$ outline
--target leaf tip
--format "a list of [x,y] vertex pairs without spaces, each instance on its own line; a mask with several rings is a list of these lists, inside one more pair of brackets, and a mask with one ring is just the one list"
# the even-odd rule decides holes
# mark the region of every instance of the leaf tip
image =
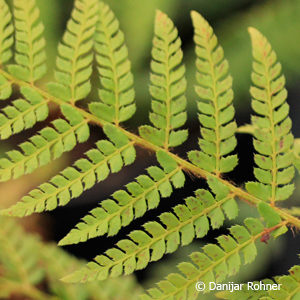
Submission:
[[156,11],[155,24],[155,32],[159,31],[159,28],[163,29],[161,30],[166,30],[170,27],[170,23],[172,23],[172,22],[167,15],[167,14],[157,9]]
[[74,283],[78,282],[73,279],[73,274],[69,274],[71,275],[68,275],[60,279],[60,281],[62,281],[64,283]]
[[253,33],[257,32],[257,29],[251,26],[249,26],[248,29],[249,34],[253,34]]
[[58,242],[58,246],[62,246],[69,245],[70,244],[67,239],[68,235],[63,238]]
[[76,271],[72,273],[68,275],[67,275],[60,279],[60,281],[64,282],[65,283],[76,283],[83,282],[83,279],[79,271]]
[[156,9],[156,19],[160,20],[162,17],[166,16],[166,14],[160,10],[158,9]]
[[0,216],[13,217],[15,217],[20,216],[14,212],[12,208],[6,208],[8,209],[4,209],[0,210]]
[[249,26],[248,29],[248,31],[252,40],[253,41],[263,37],[263,36],[259,30],[253,27]]
[[0,216],[10,216],[11,214],[10,215],[7,209],[2,209],[4,210],[0,210]]
[[199,14],[197,11],[193,10],[190,12],[190,14],[192,19],[197,17]]

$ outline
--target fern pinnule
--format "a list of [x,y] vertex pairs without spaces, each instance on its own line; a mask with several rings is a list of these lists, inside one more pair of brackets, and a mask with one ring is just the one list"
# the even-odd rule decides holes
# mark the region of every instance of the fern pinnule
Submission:
[[294,165],[295,167],[298,171],[300,174],[300,139],[298,138],[296,139],[295,140],[293,149],[294,153]]
[[14,0],[13,3],[14,8],[15,30],[16,42],[15,49],[16,47],[15,60],[16,64],[7,66],[11,74],[16,77],[27,82],[32,83],[43,77],[47,71],[46,64],[45,40],[43,35],[44,27],[42,23],[39,19],[40,15],[40,11],[36,5],[35,0],[29,0],[25,1],[21,0]]
[[258,152],[255,156],[255,162],[257,166],[254,170],[254,174],[258,182],[251,182],[246,185],[248,191],[264,201],[269,201],[274,204],[275,201],[284,200],[290,197],[294,189],[294,185],[290,183],[294,176],[295,169],[293,165],[294,156],[292,150],[294,139],[291,132],[292,122],[288,115],[289,113],[289,106],[286,101],[287,96],[287,92],[285,88],[285,79],[281,72],[281,64],[277,62],[277,58],[268,41],[260,32],[253,28],[249,29],[251,37],[254,57],[252,78],[253,84],[250,90],[252,98],[252,107],[257,115],[252,116],[252,123],[254,127],[254,148]]
[[[269,287],[278,285],[278,289],[275,290],[271,288],[267,289],[253,290],[248,288],[246,284],[244,284],[242,289],[238,290],[233,293],[227,292],[221,292],[217,294],[218,299],[236,300],[243,299],[260,300],[258,299],[271,300],[286,300],[299,299],[300,295],[300,265],[296,265],[289,269],[289,274],[281,276],[276,276],[273,280],[267,279],[262,280],[263,284],[268,285]],[[252,283],[260,285],[260,283],[256,281]]]
[[11,48],[13,44],[14,39],[13,38],[13,33],[14,29],[12,23],[12,16],[9,8],[5,1],[6,0],[0,0],[0,66],[1,66],[9,60],[12,56],[12,52]]
[[58,55],[56,63],[57,69],[55,75],[56,83],[49,83],[48,88],[51,94],[67,102],[73,104],[77,101],[85,98],[91,90],[90,77],[92,73],[92,67],[93,53],[91,52],[94,43],[93,39],[98,18],[98,0],[75,0],[74,7],[71,17],[67,24],[67,29],[61,42],[58,47]]
[[37,122],[44,121],[48,116],[48,100],[46,100],[39,94],[31,88],[25,87],[21,87],[21,92],[25,99],[19,99],[12,101],[12,104],[7,106],[2,109],[2,113],[0,113],[0,139],[3,140],[26,129],[33,127]]
[[1,211],[1,215],[9,215],[21,217],[29,215],[35,212],[40,212],[54,209],[58,206],[64,206],[72,199],[81,195],[85,190],[89,189],[97,183],[106,179],[110,173],[115,173],[120,171],[122,167],[131,164],[135,159],[135,150],[132,143],[128,139],[120,130],[111,125],[105,125],[103,129],[106,134],[111,141],[105,140],[101,140],[96,143],[97,148],[92,149],[85,153],[88,158],[83,158],[76,161],[72,167],[68,167],[62,171],[59,175],[54,176],[49,182],[41,184],[39,187],[31,191],[28,195],[23,197],[21,201],[11,207]]
[[[193,252],[190,256],[193,263],[182,262],[178,266],[180,273],[172,273],[168,275],[166,279],[157,283],[158,287],[152,288],[148,290],[149,294],[141,296],[143,300],[158,299],[162,300],[164,299],[173,300],[177,299],[188,300],[197,299],[199,293],[195,288],[195,284],[199,281],[204,282],[207,288],[210,282],[222,282],[229,276],[236,274],[239,270],[242,263],[241,257],[243,256],[243,264],[251,263],[255,259],[257,252],[255,242],[276,228],[278,229],[282,226],[284,226],[282,222],[277,224],[274,228],[269,229],[265,229],[263,223],[257,219],[253,218],[249,218],[245,219],[245,226],[235,225],[229,229],[231,235],[222,235],[217,238],[219,245],[213,244],[207,244],[202,248],[202,252]],[[202,292],[207,292],[210,290],[206,289]]]
[[187,85],[185,74],[185,67],[182,63],[183,54],[181,48],[181,41],[178,36],[178,32],[173,23],[163,12],[157,10],[155,22],[155,36],[153,40],[152,59],[151,63],[150,92],[152,97],[151,106],[153,111],[150,115],[150,120],[154,127],[150,126],[140,126],[139,131],[141,136],[166,149],[180,145],[188,138],[188,130],[176,130],[185,124],[187,118],[186,107],[186,98],[185,93]]
[[[259,289],[254,293],[252,292],[255,292],[250,289],[249,290],[247,285],[243,285],[241,290],[237,290],[230,294],[225,291],[216,293],[215,295],[217,299],[236,300],[244,299],[247,300],[251,299],[252,300],[272,300],[269,298],[267,298],[269,292],[263,289]],[[260,284],[261,281],[264,285],[265,284],[275,283],[270,280],[261,280],[260,282],[254,281],[253,280],[253,284]]]
[[129,274],[137,270],[143,269],[152,261],[156,261],[160,259],[167,253],[171,253],[177,250],[179,245],[186,245],[190,243],[197,237],[202,237],[206,235],[209,229],[209,218],[213,228],[219,228],[225,220],[224,213],[231,219],[237,216],[238,210],[235,200],[229,193],[228,188],[219,184],[214,178],[210,178],[209,183],[216,196],[214,198],[211,193],[205,190],[197,190],[194,197],[187,198],[185,205],[178,205],[174,207],[174,213],[164,213],[160,215],[160,222],[148,222],[143,226],[144,230],[136,230],[131,232],[128,239],[120,240],[116,245],[116,247],[108,250],[102,255],[95,257],[94,262],[89,263],[86,267],[68,276],[65,280],[69,282],[83,282],[87,280],[103,280],[110,276],[115,277],[123,274]]
[[91,112],[101,119],[117,125],[131,118],[136,111],[135,98],[135,92],[133,86],[133,76],[131,72],[131,64],[128,58],[128,51],[125,44],[124,35],[119,27],[119,23],[114,14],[106,4],[100,1],[100,13],[95,35],[95,46],[97,65],[97,69],[99,74],[101,86],[98,90],[100,102],[94,102],[90,104],[90,108]]
[[[52,122],[53,127],[45,127],[37,134],[30,137],[28,141],[21,143],[18,147],[22,150],[11,150],[6,153],[6,158],[0,158],[0,181],[6,181],[11,179],[15,179],[25,174],[31,173],[36,169],[47,164],[53,160],[58,158],[65,152],[70,151],[79,143],[85,142],[89,137],[89,128],[86,120],[79,115],[80,117],[74,120],[74,115],[78,111],[72,111],[72,118],[67,121],[63,119],[57,119]],[[63,112],[68,115],[65,108],[61,108]],[[47,103],[43,105],[47,107]]]
[[279,290],[277,291],[273,290],[269,290],[267,300],[279,300],[294,299],[298,299],[300,296],[300,265],[296,265],[289,269],[289,275],[278,276],[274,278],[274,281],[270,280],[270,284],[272,284],[276,283],[281,285]]
[[126,185],[127,190],[120,190],[113,193],[112,198],[101,201],[100,206],[90,211],[75,228],[70,231],[58,244],[63,245],[83,242],[88,239],[103,235],[107,233],[110,236],[117,234],[121,228],[126,226],[136,218],[143,216],[146,212],[157,207],[161,198],[170,197],[174,188],[181,188],[185,182],[185,176],[181,169],[172,158],[163,152],[158,152],[157,157],[163,170],[161,168],[154,166],[147,168],[148,175],[139,175],[136,180]]
[[211,27],[205,19],[198,13],[194,11],[191,13],[195,32],[194,40],[196,44],[196,52],[197,58],[196,62],[197,72],[196,76],[198,84],[195,89],[197,94],[202,100],[198,102],[199,118],[200,124],[202,125],[201,132],[202,138],[198,140],[201,151],[191,151],[188,156],[192,162],[202,168],[219,176],[220,174],[232,171],[238,163],[237,155],[228,155],[235,149],[237,142],[235,137],[235,133],[237,126],[234,117],[235,112],[232,103],[233,97],[232,82],[232,78],[228,73],[229,66],[227,61],[224,57],[223,48],[218,45],[218,41]]
[[11,82],[8,81],[4,76],[0,74],[0,100],[6,100],[11,96],[12,92],[12,86]]

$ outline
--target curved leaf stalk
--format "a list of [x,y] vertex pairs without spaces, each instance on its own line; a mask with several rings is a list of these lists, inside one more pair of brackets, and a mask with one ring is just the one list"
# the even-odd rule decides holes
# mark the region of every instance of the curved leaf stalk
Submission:
[[[160,151],[165,151],[170,156],[185,170],[197,176],[204,178],[215,175],[208,172],[194,165],[186,160],[181,158],[177,155],[160,147],[155,145],[140,137],[132,133],[121,127],[120,126],[120,130],[135,144],[143,148],[151,150],[155,152]],[[252,195],[243,189],[235,186],[235,185],[221,178],[217,179],[229,188],[231,192],[241,199],[256,206],[262,200]],[[274,208],[278,213],[279,215],[291,225],[296,227],[300,229],[300,219],[286,212],[282,209],[276,207]],[[75,107],[76,110],[81,113],[83,117],[87,119],[90,122],[102,127],[106,124],[110,123],[106,121],[100,119],[83,109]],[[66,103],[62,100],[49,94],[49,93],[37,87],[32,87],[37,91],[43,96],[58,105],[71,105]],[[16,84],[20,86],[32,86],[25,82],[17,79],[12,76],[6,72],[2,69],[0,69],[0,73],[11,82]]]

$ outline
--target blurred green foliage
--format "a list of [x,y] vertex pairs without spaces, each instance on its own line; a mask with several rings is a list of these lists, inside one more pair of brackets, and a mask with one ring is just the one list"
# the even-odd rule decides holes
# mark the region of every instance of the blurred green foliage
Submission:
[[0,217],[0,299],[21,299],[44,300],[111,300],[138,299],[141,289],[132,276],[127,276],[121,280],[115,279],[110,279],[105,281],[89,283],[84,285],[72,285],[63,283],[60,279],[69,272],[82,266],[85,263],[68,254],[54,244],[44,243],[36,236],[24,232],[15,220]]

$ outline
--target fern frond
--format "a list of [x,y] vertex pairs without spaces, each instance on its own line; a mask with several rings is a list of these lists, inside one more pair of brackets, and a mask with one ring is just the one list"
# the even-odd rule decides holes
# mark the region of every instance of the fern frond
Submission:
[[148,175],[139,175],[136,180],[126,185],[127,190],[121,190],[114,192],[111,199],[101,201],[100,206],[90,211],[75,228],[70,231],[70,233],[60,241],[59,245],[64,245],[83,242],[88,239],[103,235],[107,233],[110,236],[117,234],[121,228],[126,226],[136,218],[143,216],[146,212],[157,207],[161,198],[170,197],[174,188],[182,188],[185,182],[185,175],[175,161],[164,152],[157,152],[157,158],[162,168],[152,166],[147,169]]
[[55,96],[65,101],[73,104],[77,101],[85,98],[91,90],[90,77],[92,73],[92,65],[93,55],[91,51],[93,46],[93,38],[98,18],[98,0],[76,0],[74,4],[74,8],[72,12],[72,16],[67,24],[67,29],[58,48],[58,55],[56,64],[57,68],[55,75],[56,83],[49,83],[48,86],[49,91]]
[[[60,278],[82,266],[83,262],[71,256],[64,251],[53,244],[46,243],[42,243],[37,236],[34,236],[23,231],[21,227],[14,220],[0,217],[0,267],[1,271],[0,278],[0,299],[8,299],[14,295],[23,296],[29,299],[36,300],[85,300],[89,299],[94,300],[110,300],[121,294],[125,298],[138,299],[138,295],[141,291],[139,286],[135,281],[134,277],[128,276],[120,280],[112,279],[102,282],[91,283],[84,285],[72,285],[63,283]],[[39,288],[40,282],[47,283],[47,293],[42,292]]]
[[232,171],[238,163],[238,159],[236,155],[228,155],[235,149],[237,142],[235,136],[237,126],[234,117],[235,112],[232,103],[233,98],[232,79],[228,72],[229,66],[227,61],[224,57],[224,52],[222,47],[218,45],[218,41],[212,29],[205,19],[198,13],[193,10],[192,15],[193,24],[195,29],[194,40],[196,44],[196,52],[197,58],[196,62],[197,72],[196,76],[198,84],[195,89],[197,94],[202,100],[198,102],[199,120],[202,126],[201,131],[202,138],[198,140],[201,151],[192,151],[188,154],[191,162],[207,171],[215,173],[217,175]]
[[100,1],[100,14],[95,35],[95,47],[97,63],[97,67],[100,78],[101,87],[99,90],[99,98],[101,102],[95,102],[90,105],[90,109],[92,113],[101,119],[117,125],[122,122],[130,119],[137,109],[134,101],[135,93],[133,86],[133,76],[131,72],[131,64],[128,58],[128,51],[124,39],[124,34],[119,28],[119,23],[114,14],[106,4]]
[[255,162],[257,166],[254,170],[254,174],[258,182],[251,182],[246,185],[248,192],[265,201],[269,201],[274,204],[275,201],[284,200],[290,197],[294,189],[294,185],[290,183],[294,177],[293,154],[292,150],[294,139],[291,130],[292,122],[288,115],[289,113],[289,106],[286,101],[287,96],[287,92],[285,88],[285,78],[281,73],[281,64],[277,62],[277,58],[268,41],[260,32],[253,28],[249,29],[252,42],[254,60],[253,65],[252,79],[253,85],[250,90],[252,97],[252,107],[257,115],[252,117],[252,123],[254,127],[254,148],[258,152],[255,156]]
[[144,225],[144,230],[135,230],[129,234],[129,239],[121,240],[117,243],[116,247],[106,251],[104,255],[99,255],[90,263],[84,268],[65,278],[66,282],[83,282],[93,280],[103,280],[110,276],[115,277],[123,274],[128,274],[146,267],[150,261],[156,261],[160,259],[167,253],[171,253],[177,250],[179,245],[186,245],[192,242],[195,237],[202,237],[206,235],[209,229],[209,218],[213,228],[217,228],[221,226],[225,220],[224,213],[231,219],[237,215],[238,209],[236,203],[226,186],[220,186],[214,177],[209,179],[210,184],[216,194],[215,199],[211,193],[205,190],[197,190],[195,193],[196,197],[190,197],[186,199],[185,205],[178,205],[173,209],[175,213],[163,213],[160,217],[161,223],[157,222],[149,222]]
[[12,52],[11,48],[13,44],[14,39],[13,38],[13,33],[14,29],[12,23],[12,16],[9,8],[5,1],[6,0],[0,0],[0,66],[1,66],[9,60],[12,56]]
[[43,250],[40,254],[41,258],[41,264],[45,271],[50,290],[61,299],[74,300],[85,300],[89,299],[94,300],[103,300],[120,299],[119,296],[122,295],[122,299],[137,299],[141,291],[136,282],[134,277],[128,276],[121,280],[115,279],[111,279],[101,282],[95,282],[84,285],[72,285],[63,283],[60,278],[83,265],[83,262],[78,260],[68,254],[60,248],[53,245],[46,244],[48,245],[43,245]]
[[89,150],[86,154],[87,158],[77,160],[72,167],[68,167],[59,174],[55,176],[47,183],[42,184],[38,188],[33,190],[19,202],[10,208],[1,211],[1,215],[26,216],[36,212],[40,212],[54,209],[58,206],[64,206],[72,199],[81,195],[85,190],[89,189],[97,183],[106,179],[110,173],[115,173],[121,170],[122,167],[130,164],[135,160],[135,150],[132,142],[118,129],[111,125],[106,125],[103,129],[106,134],[111,141],[105,140],[98,141],[96,144],[97,148]]
[[[245,299],[253,300],[257,299],[270,300],[290,300],[294,299],[296,300],[300,298],[300,266],[298,265],[292,267],[289,271],[289,275],[277,276],[273,280],[269,279],[262,280],[262,283],[268,285],[268,290],[261,290],[255,291],[247,288],[246,283],[241,291],[235,291],[232,293],[227,292],[223,292],[218,295],[218,298],[223,299],[228,299],[232,300]],[[275,284],[281,286],[277,290],[269,289]],[[259,282],[254,282],[254,284],[259,284]]]
[[44,98],[33,89],[28,87],[21,87],[21,92],[25,99],[18,99],[13,101],[11,106],[9,105],[2,109],[2,113],[0,113],[0,139],[4,140],[15,134],[32,127],[38,122],[43,121],[48,117],[48,100]]
[[155,35],[153,43],[151,69],[152,73],[150,79],[151,80],[150,91],[152,98],[151,104],[153,112],[150,115],[150,120],[154,127],[150,126],[141,126],[139,129],[140,135],[146,139],[151,141],[157,145],[162,146],[166,149],[180,145],[188,138],[188,130],[176,130],[184,125],[187,119],[186,106],[186,99],[185,94],[187,83],[185,77],[185,68],[182,62],[183,54],[181,48],[181,41],[178,36],[178,32],[173,23],[163,12],[157,10],[155,22]]
[[19,145],[20,150],[11,150],[6,153],[6,158],[0,158],[0,182],[6,181],[11,179],[15,179],[25,174],[31,173],[36,169],[47,164],[53,160],[58,158],[65,152],[70,151],[79,143],[85,142],[89,136],[89,128],[87,124],[87,121],[81,117],[72,122],[61,119],[57,119],[52,122],[53,127],[45,127],[37,134],[33,136],[27,141]]
[[[279,300],[296,299],[300,298],[300,266],[298,265],[297,265],[292,267],[289,271],[289,275],[279,276],[280,277],[275,277],[275,281],[277,284],[281,284],[280,290],[277,291],[271,290],[268,291],[269,297],[265,300]],[[271,281],[270,283],[272,284],[275,282]]]
[[[20,238],[23,232],[21,230],[13,221],[6,219],[0,218],[0,255],[1,275],[3,271],[4,276],[0,276],[0,298],[4,297],[7,292],[9,297],[9,292],[14,292],[24,286],[34,285],[40,282],[43,278],[43,271],[38,262],[38,254],[37,256],[38,249],[36,246],[36,238],[32,237],[25,239]],[[12,290],[9,290],[11,286]]]
[[[46,127],[17,150],[7,152],[8,159],[0,159],[0,181],[21,176],[54,159],[89,137],[88,122],[101,126],[108,139],[98,141],[95,148],[88,151],[86,156],[36,188],[15,205],[1,211],[2,215],[24,216],[65,205],[83,192],[135,160],[135,144],[157,153],[158,166],[147,169],[147,174],[138,177],[123,190],[115,192],[110,199],[104,201],[78,224],[59,244],[77,243],[104,234],[113,235],[133,220],[158,205],[161,197],[169,196],[174,188],[183,187],[185,180],[184,170],[207,180],[209,190],[199,189],[182,204],[159,216],[159,220],[146,223],[141,230],[132,231],[127,237],[86,265],[79,264],[75,272],[63,279],[67,282],[83,282],[128,274],[144,268],[150,263],[208,233],[210,228],[219,228],[227,218],[232,219],[237,215],[238,209],[234,196],[256,205],[267,226],[256,219],[247,219],[244,226],[233,226],[230,230],[231,235],[218,237],[218,245],[207,244],[202,251],[192,254],[194,264],[183,263],[178,266],[183,275],[172,274],[155,289],[151,289],[144,299],[193,299],[197,297],[194,286],[198,280],[219,282],[240,269],[242,253],[246,264],[256,257],[255,243],[259,238],[264,243],[272,236],[276,237],[288,231],[286,225],[300,227],[300,220],[286,209],[274,207],[275,201],[287,199],[293,189],[294,165],[299,152],[294,148],[283,76],[275,55],[265,38],[255,30],[251,29],[254,59],[252,107],[260,115],[252,118],[252,127],[244,127],[242,131],[253,131],[254,139],[257,182],[247,184],[247,191],[222,178],[222,174],[233,170],[238,160],[236,155],[232,155],[236,145],[232,84],[224,54],[210,25],[196,12],[191,13],[195,30],[197,81],[196,91],[200,99],[198,106],[201,129],[200,150],[188,153],[191,163],[170,152],[170,148],[182,144],[187,137],[187,131],[179,129],[186,123],[185,72],[182,62],[181,43],[173,23],[165,14],[158,12],[156,17],[151,66],[151,80],[152,112],[150,116],[151,126],[141,126],[139,136],[119,126],[121,122],[128,120],[135,111],[133,80],[123,34],[119,28],[119,24],[109,7],[97,0],[76,0],[72,15],[58,50],[56,82],[49,85],[49,93],[33,85],[45,72],[45,45],[42,25],[38,19],[39,13],[34,1],[14,0],[16,27],[16,64],[8,67],[12,75],[0,68],[0,99],[7,99],[11,96],[13,84],[20,87],[25,100],[15,100],[0,113],[0,137],[5,138],[31,127],[48,116],[47,102],[53,102],[59,106],[64,117],[53,122],[53,127]],[[44,258],[36,250],[41,244],[32,245],[15,239],[18,243],[31,245],[32,253],[28,253],[27,246],[21,246],[21,252],[33,260],[24,260],[21,282],[27,281],[26,287],[31,286],[31,273],[37,283],[46,278],[38,275],[42,264],[46,265],[49,287],[58,297],[82,300],[91,299],[89,287],[84,287],[84,296],[79,295],[78,285],[70,287],[70,295],[54,277],[54,273],[69,269],[64,258],[60,258],[59,252],[45,254]],[[100,76],[99,101],[91,103],[88,111],[74,105],[89,94],[94,51]],[[0,33],[8,42],[4,57],[9,60],[11,40],[9,11],[1,5],[7,18],[0,27]],[[24,294],[28,298],[47,299],[34,286],[35,296]],[[4,281],[0,273],[0,295],[9,280]],[[8,258],[3,264],[8,271],[11,265]],[[0,242],[0,252],[7,246]]]
[[[245,226],[235,225],[229,229],[231,235],[222,235],[217,238],[219,245],[212,244],[208,244],[203,247],[202,252],[195,252],[190,255],[193,264],[184,262],[179,264],[178,267],[181,273],[172,273],[164,280],[157,283],[158,287],[148,290],[149,295],[143,295],[142,300],[157,299],[169,299],[167,300],[176,299],[189,300],[196,299],[199,295],[194,285],[199,281],[204,282],[208,286],[209,282],[221,282],[227,277],[237,273],[242,263],[241,256],[243,256],[243,264],[251,263],[255,259],[257,252],[255,242],[265,234],[268,234],[272,229],[264,229],[263,224],[257,219],[248,217],[245,221]],[[280,229],[281,222],[275,227]]]
[[[40,244],[40,248],[41,246],[43,251],[40,251],[40,263],[43,268],[45,272],[45,276],[47,279],[47,283],[49,286],[49,290],[60,299],[75,300],[84,300],[88,299],[88,286],[84,287],[77,285],[67,285],[63,283],[59,279],[65,274],[72,271],[82,265],[82,262],[69,255],[61,249],[54,245],[48,244]],[[102,293],[98,288],[99,298]]]
[[13,0],[14,11],[16,44],[16,49],[15,58],[16,64],[8,66],[8,69],[12,75],[24,81],[32,83],[43,77],[47,71],[46,64],[45,40],[43,35],[44,27],[41,21],[39,20],[40,12],[36,4],[35,0],[29,0],[25,1],[21,0]]
[[[270,300],[266,297],[268,296],[268,291],[261,289],[254,291],[248,288],[247,284],[244,284],[241,290],[232,292],[230,294],[226,292],[225,291],[216,293],[215,295],[217,299],[238,300],[242,299],[245,300]],[[271,284],[275,283],[270,280],[262,280],[261,282],[264,284]],[[253,284],[259,284],[259,282],[255,281],[254,280]]]

